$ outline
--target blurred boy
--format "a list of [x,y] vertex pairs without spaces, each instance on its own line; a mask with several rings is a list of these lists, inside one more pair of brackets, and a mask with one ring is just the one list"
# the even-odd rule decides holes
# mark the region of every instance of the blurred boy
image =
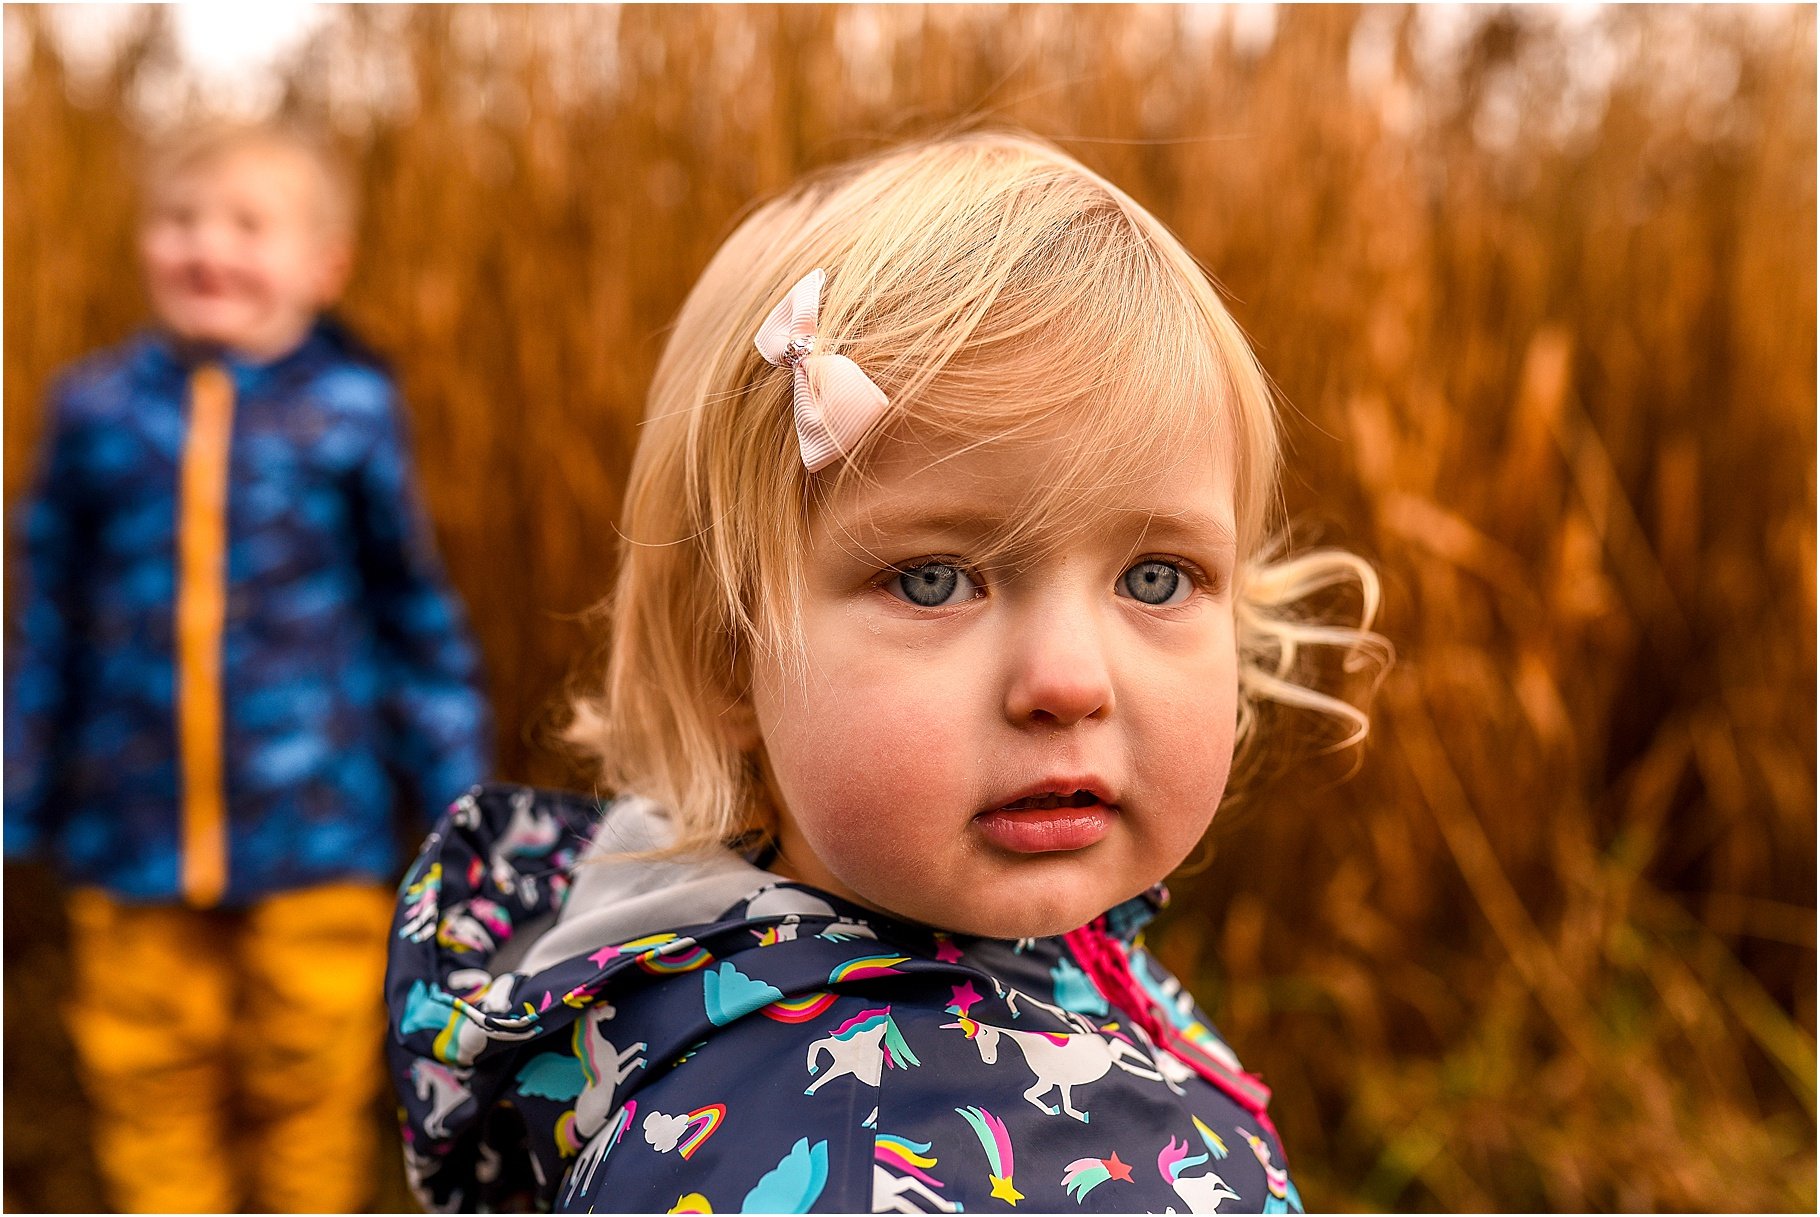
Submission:
[[51,392],[47,461],[26,521],[29,573],[6,718],[5,855],[51,852],[68,878],[75,986],[66,1011],[93,1107],[97,1157],[116,1204],[130,1211],[351,1210],[369,1198],[384,949],[395,869],[393,778],[418,806],[435,810],[487,773],[489,727],[461,609],[445,587],[411,484],[396,391],[384,369],[322,311],[338,297],[350,267],[351,198],[325,148],[296,130],[268,126],[195,132],[153,159],[139,248],[158,327],[70,368]]

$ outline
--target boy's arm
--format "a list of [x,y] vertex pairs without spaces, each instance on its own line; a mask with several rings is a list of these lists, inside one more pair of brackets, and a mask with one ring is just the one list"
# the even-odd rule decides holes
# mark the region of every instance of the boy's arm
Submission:
[[377,436],[357,474],[353,520],[358,542],[359,561],[383,657],[387,719],[394,737],[389,758],[406,779],[429,821],[464,790],[489,776],[491,765],[491,720],[482,690],[479,653],[469,633],[461,603],[446,583],[426,515],[414,490],[400,404],[394,392],[377,421]]
[[54,389],[47,403],[48,428],[37,479],[22,512],[23,524],[18,537],[24,548],[24,589],[9,625],[5,698],[4,855],[10,859],[39,854],[56,813],[57,785],[61,773],[70,700],[68,684],[75,641],[81,629],[81,551],[87,513],[82,499],[79,436],[69,421],[63,393]]

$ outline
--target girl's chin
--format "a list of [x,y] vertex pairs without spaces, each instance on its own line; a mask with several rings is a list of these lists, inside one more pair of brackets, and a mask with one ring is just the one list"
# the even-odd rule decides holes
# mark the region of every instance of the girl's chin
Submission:
[[940,901],[924,898],[897,902],[866,902],[901,919],[917,922],[955,934],[1012,940],[1060,935],[1083,926],[1120,901],[1111,898],[1104,903],[1079,898],[1055,900],[1053,891],[1046,893],[1052,899],[1023,899],[1020,893],[1002,891],[987,900],[961,897]]
[[941,927],[952,933],[976,937],[1012,940],[1058,936],[1079,928],[1105,910],[1099,910],[1061,919],[1038,920],[1012,915],[1002,919],[993,919]]
[[1117,836],[1089,848],[1021,855],[994,850],[949,856],[947,866],[932,861],[911,881],[887,865],[849,866],[845,875],[823,865],[795,868],[796,875],[779,862],[773,871],[828,890],[854,903],[900,920],[958,934],[1011,940],[1058,935],[1080,928],[1111,908],[1140,893],[1164,876],[1153,867],[1137,865],[1129,845]]

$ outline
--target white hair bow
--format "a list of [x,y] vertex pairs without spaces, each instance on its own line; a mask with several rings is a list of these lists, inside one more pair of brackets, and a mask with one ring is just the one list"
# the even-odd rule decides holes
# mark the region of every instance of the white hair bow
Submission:
[[818,267],[800,279],[770,313],[754,340],[761,355],[774,366],[792,368],[795,423],[804,466],[811,472],[819,470],[850,449],[889,404],[886,395],[850,358],[836,354],[815,352],[819,306],[826,273]]

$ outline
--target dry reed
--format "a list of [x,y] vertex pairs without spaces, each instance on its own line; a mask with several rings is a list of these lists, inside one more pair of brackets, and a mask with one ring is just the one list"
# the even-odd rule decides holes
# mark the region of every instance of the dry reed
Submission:
[[[1813,11],[1621,8],[1592,15],[1286,7],[1262,30],[1256,14],[1159,7],[628,8],[342,10],[282,74],[286,106],[335,120],[364,168],[362,262],[345,311],[397,363],[410,403],[421,475],[451,573],[478,623],[502,727],[503,774],[553,783],[575,779],[534,730],[586,639],[574,616],[605,591],[619,492],[663,324],[744,204],[806,169],[905,135],[981,116],[1055,137],[1159,213],[1221,278],[1292,408],[1287,504],[1299,536],[1347,544],[1381,564],[1399,665],[1383,688],[1359,772],[1309,747],[1274,758],[1216,830],[1211,862],[1182,881],[1156,946],[1204,995],[1248,1064],[1269,1078],[1304,1197],[1325,1209],[1814,1209],[1815,80]],[[109,67],[80,74],[57,53],[43,13],[8,9],[5,168],[5,475],[9,503],[30,477],[42,389],[54,367],[134,326],[128,149],[145,110],[179,95],[185,77],[155,10]],[[47,887],[27,875],[7,896],[7,1207],[84,1208],[96,1201],[50,1011],[62,970]]]

